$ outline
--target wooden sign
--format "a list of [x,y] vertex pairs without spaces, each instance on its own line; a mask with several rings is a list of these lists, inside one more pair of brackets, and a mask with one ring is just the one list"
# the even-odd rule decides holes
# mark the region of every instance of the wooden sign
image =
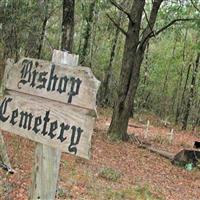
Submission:
[[69,66],[76,67],[78,66],[79,55],[71,54],[70,54],[66,51],[62,51],[54,49],[53,51],[52,60],[53,63],[57,63],[58,65],[58,63],[63,65],[64,64]]
[[20,92],[37,96],[43,97],[57,101],[70,104],[81,107],[94,110],[96,107],[96,96],[98,88],[100,83],[94,76],[90,68],[82,67],[72,67],[65,65],[57,65],[53,63],[46,61],[27,58],[22,58],[19,62],[15,64],[8,62],[6,72],[6,89]]
[[96,95],[99,86],[99,82],[94,76],[89,68],[81,67],[75,67],[75,68],[64,65],[56,65],[47,61],[26,58],[22,58],[18,63],[14,64],[8,61],[5,72],[4,81],[6,94],[0,102],[0,128],[5,131],[14,133],[40,143],[60,149],[62,151],[77,155],[84,158],[89,158],[90,154],[91,138],[95,121]]
[[61,103],[55,101],[51,101],[38,97],[21,94],[20,95],[15,92],[8,92],[10,93],[3,98],[0,103],[0,127],[5,131],[12,133],[14,133],[32,140],[38,142],[61,149],[62,151],[77,155],[88,159],[90,150],[91,137],[93,130],[94,121],[94,117],[90,117],[90,111],[86,109],[79,108],[69,105],[65,105]]
[[[90,156],[91,138],[95,121],[96,101],[96,95],[100,82],[94,76],[89,68],[81,67],[76,67],[78,62],[78,56],[65,52],[54,50],[52,62],[27,58],[23,58],[19,62],[15,64],[9,59],[5,68],[3,85],[5,93],[4,97],[0,101],[0,129],[7,132],[14,133],[37,142],[35,154],[35,165],[33,171],[33,175],[30,199],[55,199],[57,182],[59,171],[61,151],[67,152],[88,159]],[[68,66],[64,63],[72,65]]]

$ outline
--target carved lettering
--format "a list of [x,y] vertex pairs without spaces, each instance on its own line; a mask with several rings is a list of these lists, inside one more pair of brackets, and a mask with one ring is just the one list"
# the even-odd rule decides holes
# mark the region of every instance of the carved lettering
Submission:
[[58,76],[55,71],[55,67],[56,68],[55,64],[53,64],[52,63],[50,72],[42,71],[38,71],[38,66],[42,67],[38,62],[38,61],[35,62],[31,60],[25,59],[22,63],[22,68],[20,72],[21,74],[21,79],[18,83],[18,88],[22,90],[22,85],[26,85],[32,88],[39,89],[46,89],[47,92],[53,92],[57,91],[59,94],[66,93],[67,98],[66,101],[68,103],[72,103],[74,97],[79,94],[80,89],[82,81],[78,78],[74,77],[62,76]]
[[18,84],[18,86],[21,90],[21,88],[20,84],[26,85],[25,84],[30,82],[31,80],[31,73],[33,62],[30,60],[25,59],[22,63],[22,68],[20,72],[21,72],[21,79]]
[[55,137],[57,135],[53,133],[57,128],[58,127],[58,123],[57,120],[53,122],[51,122],[50,126],[50,130],[48,135],[49,135],[51,139]]
[[74,126],[71,127],[72,131],[71,142],[68,148],[69,152],[76,154],[77,153],[77,149],[76,145],[80,143],[79,142],[81,137],[81,135],[83,131],[80,127],[78,128],[77,128]]
[[46,135],[48,133],[46,129],[47,129],[47,123],[50,121],[49,116],[50,111],[47,111],[45,117],[43,119],[44,123],[42,132],[40,132],[44,135]]
[[39,117],[36,117],[35,119],[34,128],[33,126],[33,131],[37,134],[40,130],[38,127],[42,124],[42,120],[40,115]]
[[60,126],[61,128],[60,134],[57,139],[60,139],[61,142],[65,141],[67,138],[68,137],[64,137],[64,131],[70,130],[69,129],[70,127],[67,123],[66,126],[63,122]]
[[68,139],[70,143],[68,147],[68,151],[74,154],[77,154],[77,147],[80,141],[81,136],[83,132],[83,130],[79,127],[61,122],[61,123],[56,120],[52,121],[50,116],[51,116],[50,110],[46,111],[43,116],[39,115],[40,116],[34,116],[31,112],[20,110],[17,108],[11,111],[7,111],[10,103],[11,103],[13,99],[5,97],[2,102],[0,106],[0,121],[3,123],[9,123],[13,126],[18,126],[18,127],[23,129],[31,132],[36,134],[40,134],[44,137],[47,137],[52,140],[56,140],[62,143]]
[[28,112],[21,111],[20,114],[21,116],[19,124],[20,129],[22,126],[25,130],[27,127],[29,131],[31,128],[31,123],[33,116],[31,113],[26,113]]
[[5,122],[8,120],[9,116],[9,114],[6,118],[4,115],[6,112],[7,107],[8,103],[12,101],[12,99],[10,98],[5,98],[2,103],[0,107],[0,121]]
[[13,126],[14,125],[18,122],[14,120],[18,117],[18,109],[17,109],[13,111],[12,114],[10,122]]
[[55,91],[56,83],[57,85],[58,78],[56,74],[54,74],[55,69],[55,65],[53,64],[51,68],[51,70],[48,84],[47,91]]
[[68,103],[71,103],[72,101],[72,97],[76,95],[78,95],[80,87],[81,82],[83,82],[79,79],[80,78],[76,79],[73,77],[70,79],[72,83],[71,85],[71,89],[69,93],[67,94],[69,94]]

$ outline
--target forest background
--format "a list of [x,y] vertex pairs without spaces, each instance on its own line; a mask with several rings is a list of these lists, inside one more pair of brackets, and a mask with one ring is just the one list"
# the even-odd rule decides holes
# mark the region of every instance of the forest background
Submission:
[[[118,98],[117,92],[120,82],[120,72],[122,68],[122,62],[125,42],[126,38],[124,34],[128,27],[130,15],[126,15],[132,12],[131,7],[133,5],[132,1],[122,1],[94,0],[64,1],[52,0],[28,1],[24,0],[10,1],[5,0],[1,1],[0,12],[0,45],[1,77],[2,75],[4,63],[7,58],[12,58],[16,61],[23,56],[52,60],[51,59],[53,49],[64,49],[63,39],[64,25],[63,16],[70,18],[69,8],[65,14],[63,9],[73,1],[72,26],[73,43],[69,44],[71,52],[80,55],[80,64],[92,68],[95,75],[102,83],[98,96],[98,105],[102,107],[108,107],[113,108],[115,100]],[[200,38],[199,1],[195,0],[189,1],[185,0],[171,1],[160,1],[162,4],[157,15],[154,27],[151,27],[150,17],[153,6],[153,1],[147,1],[142,12],[141,23],[141,37],[144,32],[146,27],[152,28],[153,37],[145,43],[145,52],[141,68],[139,74],[139,82],[133,103],[129,106],[131,110],[131,114],[143,112],[154,113],[162,119],[168,121],[178,124],[184,129],[188,128],[195,129],[200,123],[200,75],[199,70]],[[155,33],[160,30],[159,34]]]

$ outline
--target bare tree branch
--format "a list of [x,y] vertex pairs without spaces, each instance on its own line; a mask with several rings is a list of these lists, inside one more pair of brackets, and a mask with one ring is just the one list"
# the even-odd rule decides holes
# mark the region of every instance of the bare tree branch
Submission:
[[53,9],[52,10],[49,14],[48,12],[48,20],[52,17],[53,13],[54,15],[56,11],[57,12],[60,8],[61,10],[61,5],[59,5]]
[[140,43],[140,48],[138,49],[145,48],[146,42],[147,44],[149,37],[148,37],[150,34],[152,38],[152,34],[155,38],[156,35],[153,30],[153,28],[155,24],[158,12],[159,9],[163,1],[164,0],[154,0],[153,3],[152,8],[151,10],[149,20],[146,13],[144,9],[143,10],[145,14],[145,16],[147,20],[148,24],[142,33],[142,35]]
[[179,19],[172,20],[170,23],[163,27],[159,30],[155,32],[155,35],[158,35],[159,34],[174,24],[174,23],[182,21],[192,21],[197,19],[187,18],[182,18],[184,19],[179,18]]
[[151,31],[155,38],[156,36],[150,23],[145,9],[144,10],[145,18],[146,18],[148,25]]
[[110,3],[115,6],[115,7],[121,11],[125,14],[126,14],[129,20],[134,24],[134,22],[129,12],[125,11],[125,9],[123,7],[113,0],[110,0]]
[[154,32],[154,35],[152,32],[148,34],[145,38],[142,43],[142,45],[149,39],[155,35],[158,35],[159,34],[170,27],[171,26],[177,22],[184,21],[191,21],[196,20],[198,19],[184,18],[186,19],[182,18],[184,19],[179,18],[181,19],[176,19],[171,21],[170,23],[158,30],[159,31]]
[[47,36],[45,34],[44,36],[45,38],[51,51],[53,52],[53,49],[55,49],[52,45]]
[[199,12],[200,12],[200,8],[198,8],[196,4],[195,4],[193,0],[190,0],[194,8]]
[[107,16],[116,27],[117,28],[126,36],[127,36],[127,32],[121,27],[120,26],[116,21],[115,23],[115,21],[112,17],[111,18],[109,14],[106,14]]

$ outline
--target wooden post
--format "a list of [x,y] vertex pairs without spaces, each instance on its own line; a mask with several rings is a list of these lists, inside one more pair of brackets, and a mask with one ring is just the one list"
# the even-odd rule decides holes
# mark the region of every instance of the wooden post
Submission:
[[55,148],[49,147],[49,146],[38,143],[36,147],[35,156],[35,163],[33,175],[33,181],[31,191],[30,199],[33,200],[37,199],[46,200],[48,199],[51,200],[55,199],[57,184],[58,177],[60,164],[61,151]]
[[11,169],[11,165],[7,154],[6,145],[3,138],[2,132],[0,129],[0,159],[2,162],[4,164],[9,168]]
[[168,134],[168,138],[169,144],[172,144],[173,143],[174,135],[174,130],[172,128],[171,130]]
[[[33,171],[33,177],[32,181],[33,181],[31,190],[30,199],[33,200],[39,199],[42,200],[54,200],[56,195],[57,184],[59,171],[60,164],[61,152],[59,149],[54,148],[38,143],[36,148],[35,155],[35,165]],[[68,52],[64,52],[56,50],[54,50],[52,58],[52,62],[56,64],[67,64],[73,66],[78,66],[78,56],[76,55],[68,54]]]
[[[9,159],[8,155],[7,154],[7,150],[6,145],[3,138],[3,131],[0,130],[0,159],[2,162],[4,164],[12,171],[11,165]],[[2,83],[0,89],[0,97],[3,97],[4,93],[4,80],[2,80]],[[10,62],[13,62],[11,59]]]

